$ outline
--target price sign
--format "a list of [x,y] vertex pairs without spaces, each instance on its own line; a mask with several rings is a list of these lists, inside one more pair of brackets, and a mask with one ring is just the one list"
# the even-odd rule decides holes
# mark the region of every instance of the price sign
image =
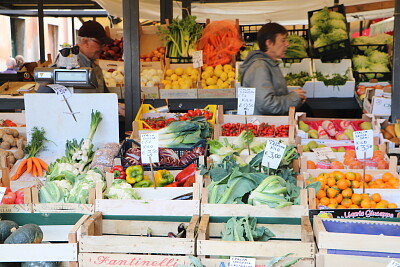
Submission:
[[262,163],[262,165],[267,167],[269,166],[270,168],[277,169],[278,168],[286,148],[286,145],[278,141],[269,139],[267,142],[266,149],[265,147]]
[[255,267],[255,258],[251,258],[237,257],[230,257],[229,267]]
[[256,88],[248,88],[238,87],[238,103],[237,114],[242,115],[254,115],[255,97]]
[[330,147],[320,147],[322,148],[317,148],[313,149],[313,151],[316,155],[318,159],[323,160],[330,159],[334,159],[336,158],[335,154]]
[[387,266],[388,267],[400,267],[400,263],[394,260],[391,260]]
[[366,158],[371,158],[373,155],[373,131],[371,130],[365,130],[361,131],[354,131],[353,134],[356,151],[356,155],[357,159],[364,159],[364,152],[366,152]]
[[1,202],[3,198],[6,191],[7,187],[0,187],[0,202]]
[[150,157],[151,159],[151,163],[159,162],[158,145],[158,143],[159,137],[157,132],[153,133],[151,133],[141,134],[141,157],[142,163],[150,163]]
[[56,94],[57,96],[60,100],[64,100],[70,98],[72,95],[70,90],[66,87],[62,85],[56,84],[51,84],[47,86],[51,88],[52,88]]
[[203,51],[201,50],[197,51],[194,51],[192,55],[193,64],[193,68],[199,68],[203,66]]

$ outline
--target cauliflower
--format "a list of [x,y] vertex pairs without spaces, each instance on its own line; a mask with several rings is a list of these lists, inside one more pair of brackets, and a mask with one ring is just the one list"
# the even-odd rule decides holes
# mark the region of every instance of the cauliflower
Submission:
[[70,182],[67,180],[57,180],[53,181],[56,185],[60,187],[64,192],[66,194],[71,190],[73,186],[72,186],[71,182]]
[[105,196],[109,199],[141,199],[140,197],[135,190],[131,186],[131,185],[124,180],[120,179],[118,179],[113,182],[111,187],[107,189]]
[[85,179],[92,181],[95,183],[98,181],[103,181],[103,175],[93,170],[89,170],[86,174]]

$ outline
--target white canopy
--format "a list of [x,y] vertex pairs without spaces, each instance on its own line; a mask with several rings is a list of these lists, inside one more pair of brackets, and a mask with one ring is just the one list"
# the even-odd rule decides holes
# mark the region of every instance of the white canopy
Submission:
[[[306,0],[302,1],[296,0],[277,0],[273,1],[252,1],[228,3],[211,4],[199,3],[192,3],[191,7],[192,15],[196,16],[198,22],[204,22],[208,17],[212,21],[224,19],[239,19],[240,23],[244,25],[253,24],[261,24],[265,23],[269,20],[285,25],[308,24],[308,11],[314,10],[333,5],[333,0]],[[140,19],[160,20],[160,0],[139,0]],[[386,9],[382,10],[352,14],[348,16],[348,21],[363,19],[369,19],[385,17],[389,17],[393,15],[395,9]],[[109,12],[110,15],[122,17],[122,0],[96,0],[96,2]],[[377,2],[379,0],[341,0],[340,4],[347,6],[371,3]],[[181,7],[181,2],[173,1],[174,8],[173,13],[174,17],[181,16],[182,12]],[[361,15],[355,19],[353,15]]]

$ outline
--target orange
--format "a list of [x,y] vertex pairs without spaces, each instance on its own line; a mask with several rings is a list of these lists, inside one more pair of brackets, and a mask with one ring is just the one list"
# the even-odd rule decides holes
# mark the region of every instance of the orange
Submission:
[[370,198],[369,194],[365,193],[363,194],[362,195],[362,199],[364,200],[365,199],[370,200]]
[[355,180],[353,181],[352,182],[351,187],[354,188],[360,188],[360,184],[361,185],[359,181]]
[[324,197],[326,197],[326,192],[323,190],[319,190],[317,194],[316,195],[317,198],[320,199]]
[[382,199],[380,194],[378,193],[374,193],[371,197],[372,200],[377,203],[381,201]]
[[379,185],[384,183],[382,179],[376,179],[374,180],[375,184]]
[[369,199],[367,200],[368,199],[363,199],[361,203],[361,208],[371,208],[371,204]]
[[338,194],[334,199],[336,200],[338,204],[342,202],[343,198],[343,195],[342,194]]
[[334,171],[333,173],[332,171],[333,177],[337,180],[343,179],[345,178],[345,174],[343,172],[339,171]]
[[350,208],[351,209],[357,209],[361,207],[357,206],[359,205],[354,204],[350,205],[349,209]]
[[386,200],[382,200],[378,203],[384,203],[387,207],[389,204],[390,203]]
[[342,205],[338,205],[338,207],[336,208],[341,209],[346,209],[346,207]]
[[371,181],[372,181],[372,176],[369,174],[365,174],[365,182],[367,183]]
[[348,184],[347,180],[343,179],[339,180],[337,182],[337,187],[342,190],[343,190],[347,188],[348,188]]
[[383,152],[379,150],[375,150],[374,152],[373,150],[373,157],[380,157],[384,158],[384,153]]
[[327,183],[327,178],[324,176],[318,176],[317,179],[320,183],[321,181],[321,186],[324,187]]
[[329,203],[328,208],[332,209],[336,209],[338,205],[336,204],[330,204]]
[[332,161],[330,165],[330,168],[333,169],[344,169],[344,167],[343,163],[342,163],[339,161]]
[[382,180],[385,182],[387,182],[392,178],[394,177],[393,174],[392,174],[389,172],[385,172],[382,176]]
[[352,157],[346,157],[345,155],[343,163],[344,165],[348,165],[352,163],[351,162],[355,161],[356,159]]
[[325,197],[324,197],[320,199],[320,204],[322,205],[327,206],[331,203],[330,202],[329,198]]
[[336,179],[332,177],[329,177],[327,180],[327,185],[330,187],[334,186],[335,184],[336,186]]
[[348,208],[352,205],[352,201],[348,198],[344,198],[341,203],[341,205],[347,208]]
[[343,196],[343,197],[348,198],[350,198],[352,196],[353,192],[351,188],[347,188],[341,192]]
[[363,164],[359,161],[357,160],[355,160],[351,162],[348,166],[349,169],[361,169],[363,168]]
[[334,189],[335,188],[328,188],[326,193],[327,195],[327,197],[332,198],[336,197],[338,195],[339,191]]
[[380,209],[389,207],[384,203],[380,202],[376,204],[375,208]]
[[371,203],[371,208],[376,208],[377,203],[373,201],[369,202]]
[[333,204],[337,206],[338,204],[335,198],[330,198],[330,204]]
[[356,179],[357,181],[361,181],[362,179],[362,177],[360,173],[355,173],[356,175]]
[[362,200],[363,200],[363,198],[361,194],[358,194],[356,193],[352,195],[351,198],[352,202],[357,205],[360,205]]
[[377,166],[378,169],[389,169],[389,163],[386,161],[382,159],[383,160],[378,161]]
[[345,176],[346,178],[347,179],[351,181],[356,180],[356,174],[353,172],[347,172]]
[[389,203],[388,208],[393,208],[391,209],[396,208],[398,207],[397,204],[393,203]]
[[307,169],[316,169],[316,165],[313,161],[309,160],[307,162]]
[[356,155],[356,151],[351,149],[347,150],[346,149],[345,156],[351,157],[354,157],[355,159]]

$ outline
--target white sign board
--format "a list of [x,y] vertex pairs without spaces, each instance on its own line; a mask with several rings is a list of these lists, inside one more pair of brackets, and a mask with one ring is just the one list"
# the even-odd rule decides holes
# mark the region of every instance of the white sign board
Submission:
[[159,162],[159,152],[158,154],[159,148],[159,144],[158,146],[159,141],[159,137],[157,132],[153,132],[155,133],[151,133],[141,134],[141,159],[142,163],[152,163]]
[[388,267],[400,267],[400,263],[394,260],[391,260],[387,266]]
[[372,158],[373,154],[373,131],[371,130],[364,130],[362,131],[355,131],[353,132],[354,142],[356,150],[356,155],[357,159],[364,159],[364,153],[366,152],[365,158]]
[[26,128],[28,141],[31,137],[30,135],[33,127],[43,128],[45,131],[45,137],[52,142],[46,142],[46,151],[42,153],[50,153],[58,157],[65,154],[65,145],[67,140],[77,139],[79,141],[83,138],[87,138],[90,130],[91,116],[91,112],[98,110],[101,114],[102,119],[97,129],[93,139],[94,148],[96,149],[107,143],[119,143],[118,96],[112,93],[97,94],[93,93],[82,94],[78,93],[73,94],[68,100],[70,106],[75,115],[77,121],[75,121],[71,114],[67,105],[64,101],[59,101],[57,95],[53,93],[46,94],[42,93],[36,94],[24,94],[24,100],[26,113]]
[[263,157],[262,164],[262,165],[271,168],[276,169],[278,168],[285,151],[286,147],[286,145],[276,140],[272,140],[270,138],[267,142]]
[[248,88],[238,87],[238,103],[237,114],[242,115],[254,115],[255,97],[256,88]]
[[255,267],[255,260],[257,259],[253,258],[237,257],[233,257],[231,256],[230,258],[229,267]]
[[336,158],[335,154],[330,147],[322,147],[320,148],[314,148],[313,151],[316,155],[318,159],[323,160],[329,159],[334,159]]
[[203,51],[201,50],[197,51],[195,51],[192,53],[193,67],[194,68],[199,68],[203,66]]
[[3,198],[6,191],[7,187],[0,187],[0,202],[1,202]]

